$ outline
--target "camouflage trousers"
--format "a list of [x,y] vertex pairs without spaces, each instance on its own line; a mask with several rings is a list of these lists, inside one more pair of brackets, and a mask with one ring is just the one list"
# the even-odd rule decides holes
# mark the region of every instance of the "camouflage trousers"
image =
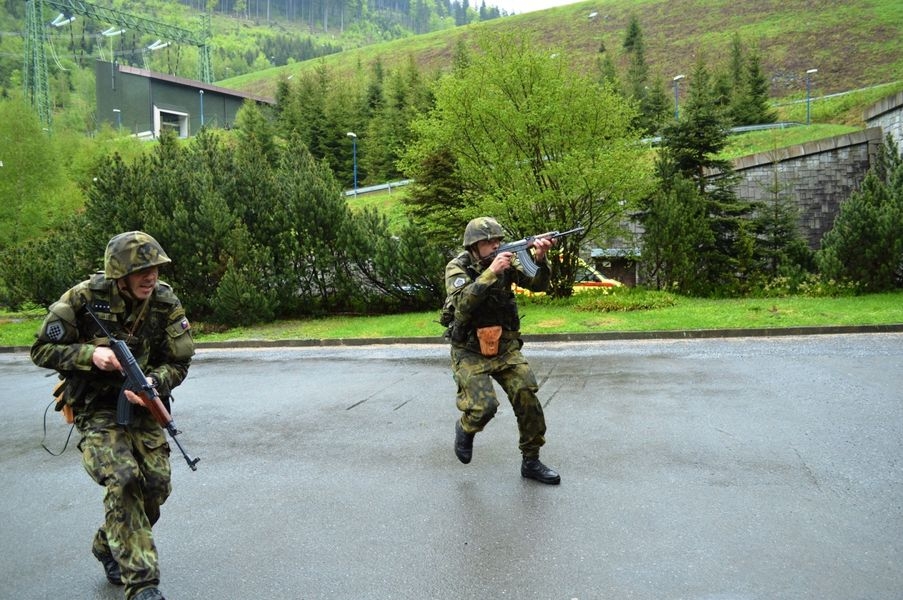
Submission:
[[492,382],[493,378],[504,389],[516,417],[520,436],[519,449],[525,458],[537,458],[545,439],[546,428],[542,406],[536,394],[539,387],[534,374],[520,350],[520,341],[516,339],[501,343],[499,354],[493,357],[486,357],[479,353],[460,346],[451,345],[451,359],[454,378],[457,385],[456,405],[462,413],[461,422],[462,429],[469,434],[482,431],[495,415],[499,405]]
[[126,598],[130,598],[143,588],[159,584],[158,556],[151,528],[160,517],[160,508],[171,492],[170,450],[164,432],[145,410],[133,409],[133,423],[126,428],[115,423],[115,410],[101,409],[76,415],[76,424],[82,437],[78,447],[82,451],[84,468],[96,483],[104,487],[105,520],[95,535],[93,545],[94,554],[111,554],[120,565]]

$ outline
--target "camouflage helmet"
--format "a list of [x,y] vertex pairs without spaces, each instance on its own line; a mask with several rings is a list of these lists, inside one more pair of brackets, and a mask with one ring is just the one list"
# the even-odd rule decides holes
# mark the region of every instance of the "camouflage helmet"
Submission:
[[118,279],[146,268],[163,265],[172,262],[159,243],[149,234],[139,231],[132,231],[116,235],[109,242],[106,248],[104,258],[104,274],[107,279]]
[[474,244],[482,240],[500,239],[504,237],[504,232],[500,224],[493,217],[478,217],[470,221],[466,226],[463,238],[463,244],[464,248],[469,248]]

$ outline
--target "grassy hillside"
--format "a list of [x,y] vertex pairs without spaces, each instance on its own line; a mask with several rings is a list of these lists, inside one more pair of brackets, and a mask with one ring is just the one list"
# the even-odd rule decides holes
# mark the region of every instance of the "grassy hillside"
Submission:
[[366,47],[319,59],[254,73],[220,82],[226,85],[265,96],[273,96],[278,79],[326,64],[336,75],[351,77],[362,66],[366,69],[378,58],[390,68],[412,58],[427,72],[446,69],[459,40],[469,40],[478,28],[511,29],[534,32],[551,47],[567,52],[575,67],[584,72],[595,73],[601,43],[616,60],[623,59],[621,49],[625,30],[632,14],[639,19],[653,78],[658,77],[669,87],[673,75],[690,72],[698,56],[715,64],[728,55],[732,36],[738,32],[744,44],[760,53],[763,71],[771,80],[771,95],[775,98],[805,97],[805,70],[818,68],[812,80],[813,97],[903,80],[903,3],[898,0],[758,0],[754,2],[735,2],[727,0],[590,0],[566,6],[515,16],[466,27]]

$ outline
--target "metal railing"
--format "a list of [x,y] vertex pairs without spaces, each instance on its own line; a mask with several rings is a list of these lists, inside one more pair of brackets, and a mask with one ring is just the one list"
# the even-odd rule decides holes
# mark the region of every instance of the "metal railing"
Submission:
[[404,180],[401,180],[363,187],[358,187],[357,189],[345,190],[345,196],[352,196],[381,191],[391,191],[393,188],[405,186],[413,183],[413,179],[408,179]]

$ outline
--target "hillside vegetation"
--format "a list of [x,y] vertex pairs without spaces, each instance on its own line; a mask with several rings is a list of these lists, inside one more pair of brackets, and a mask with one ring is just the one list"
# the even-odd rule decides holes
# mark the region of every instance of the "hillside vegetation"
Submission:
[[[798,238],[791,203],[776,193],[773,212],[736,201],[727,177],[707,186],[705,169],[724,168],[728,157],[786,146],[860,127],[864,98],[875,100],[901,87],[898,51],[901,9],[882,0],[860,5],[855,19],[849,8],[809,2],[739,9],[721,2],[592,1],[367,47],[217,82],[279,99],[274,110],[248,102],[229,130],[205,129],[188,141],[166,140],[130,155],[111,155],[120,145],[119,132],[97,128],[92,100],[81,94],[79,110],[70,110],[79,91],[93,87],[81,69],[58,66],[52,82],[58,118],[49,137],[18,91],[0,100],[0,138],[10,168],[0,171],[0,188],[10,200],[0,221],[0,305],[48,304],[80,273],[91,268],[112,230],[152,230],[175,256],[202,258],[180,262],[171,279],[195,313],[223,325],[331,312],[388,312],[434,306],[445,296],[440,274],[450,250],[459,246],[460,224],[476,214],[507,214],[521,234],[582,223],[589,234],[561,252],[575,258],[583,241],[602,247],[636,247],[621,224],[628,213],[644,216],[641,268],[657,288],[694,295],[729,296],[756,293],[773,283],[786,293],[822,283],[836,292],[899,288],[900,276],[868,277],[878,269],[841,272],[851,261],[839,251],[868,256],[867,243],[890,258],[903,230],[896,204],[879,207],[887,219],[881,238],[876,217],[834,242],[835,255],[816,255]],[[403,193],[406,214],[397,214],[397,198],[349,207],[340,189],[403,179],[417,182]],[[809,106],[805,68],[814,68],[812,126],[766,131],[726,148],[726,127],[803,120]],[[898,152],[888,147],[887,163],[855,205],[865,211],[894,186]],[[554,263],[552,297],[569,295],[574,260]],[[670,92],[674,72],[685,75],[678,119]],[[66,143],[79,130],[86,144]],[[658,138],[654,153],[640,140]],[[64,167],[57,178],[49,166]],[[272,64],[268,53],[257,64]]]
[[[265,0],[218,0],[214,2],[195,0],[93,0],[87,3],[71,3],[77,10],[73,21],[45,28],[51,74],[58,76],[58,71],[85,71],[85,74],[68,73],[66,82],[73,92],[79,93],[77,81],[83,74],[93,80],[92,62],[96,56],[108,61],[112,53],[120,64],[150,68],[159,72],[193,78],[197,76],[198,50],[192,45],[166,44],[164,52],[148,52],[147,48],[158,37],[142,29],[129,27],[108,36],[103,31],[113,23],[101,18],[85,18],[79,8],[104,16],[108,9],[126,15],[128,20],[143,19],[204,34],[208,39],[214,76],[221,79],[277,65],[283,65],[378,42],[499,18],[505,13],[494,7],[468,7],[466,0],[433,0],[412,5],[405,0]],[[26,3],[18,0],[0,1],[0,95],[6,96],[6,88],[15,89],[22,82],[21,66],[25,53]],[[49,24],[58,11],[45,4],[43,20]],[[64,82],[60,81],[55,91],[65,96]]]
[[670,87],[673,76],[690,72],[699,57],[719,65],[728,54],[732,38],[736,34],[760,55],[763,72],[770,78],[772,98],[805,97],[805,71],[818,68],[811,80],[812,96],[821,96],[903,79],[903,54],[899,45],[903,35],[903,4],[897,0],[852,0],[842,3],[826,0],[805,0],[737,2],[722,0],[590,0],[580,3],[369,46],[318,59],[252,73],[220,82],[227,86],[265,96],[274,97],[278,80],[324,66],[337,78],[354,76],[378,60],[389,69],[413,60],[422,71],[431,72],[448,69],[459,41],[468,45],[480,29],[527,31],[535,33],[552,50],[564,51],[575,69],[588,74],[597,73],[602,48],[623,68],[622,40],[631,16],[636,16],[642,27],[651,75]]

